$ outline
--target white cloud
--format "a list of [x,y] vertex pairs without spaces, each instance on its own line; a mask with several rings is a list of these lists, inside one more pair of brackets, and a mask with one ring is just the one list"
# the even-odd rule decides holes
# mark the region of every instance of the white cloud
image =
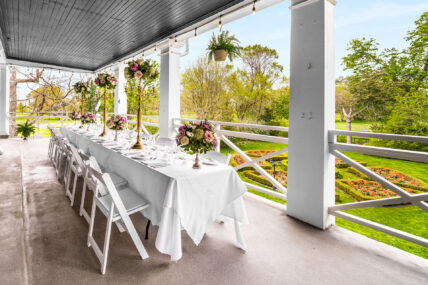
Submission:
[[423,12],[428,10],[428,2],[415,4],[410,4],[408,0],[405,4],[397,4],[385,2],[380,2],[369,4],[366,8],[359,11],[353,11],[352,15],[343,15],[337,14],[338,18],[336,25],[338,28],[350,25],[354,25],[380,19],[399,17],[408,15],[417,12]]

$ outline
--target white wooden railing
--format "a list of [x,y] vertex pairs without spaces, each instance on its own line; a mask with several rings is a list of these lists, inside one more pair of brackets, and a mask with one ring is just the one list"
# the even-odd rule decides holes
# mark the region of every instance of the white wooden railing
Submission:
[[336,143],[336,136],[340,135],[361,137],[381,139],[396,140],[421,143],[428,143],[428,137],[372,133],[333,130],[329,132],[329,150],[331,154],[358,170],[391,191],[398,195],[398,197],[380,199],[342,204],[329,207],[329,214],[382,232],[423,246],[428,247],[428,239],[427,239],[405,232],[371,221],[343,212],[345,210],[369,207],[376,207],[389,205],[406,204],[410,203],[417,206],[428,213],[428,193],[416,194],[410,194],[400,187],[394,184],[371,170],[367,168],[340,152],[341,151],[353,152],[384,157],[400,159],[428,163],[428,153],[415,151],[393,149],[389,148],[368,146],[352,144]]
[[[47,124],[53,128],[58,128],[65,124],[70,123],[70,118],[68,112],[38,112],[31,115],[24,115],[20,116],[19,113],[10,113],[15,115],[9,115],[8,119],[23,119],[27,120],[36,126],[36,135],[39,136],[45,136],[43,135],[49,136],[50,134],[49,129],[48,131]],[[51,123],[46,122],[46,120],[51,120],[54,119],[58,119],[58,121]],[[17,125],[19,124],[17,121]]]
[[[242,157],[246,162],[235,167],[235,171],[248,166],[253,167],[258,173],[269,181],[279,192],[275,191],[274,190],[247,182],[243,182],[247,187],[256,191],[264,193],[281,199],[286,200],[287,190],[285,187],[257,163],[279,155],[288,151],[287,147],[281,149],[258,158],[253,159],[249,156],[228,138],[230,137],[234,137],[247,139],[257,141],[262,141],[283,144],[288,144],[288,138],[277,136],[264,135],[238,131],[231,131],[222,129],[222,126],[236,127],[248,129],[268,130],[288,132],[288,128],[286,127],[239,123],[215,121],[209,121],[215,126],[216,132],[219,136],[220,140],[218,144],[217,151],[220,151],[220,141],[222,141],[229,147]],[[186,122],[199,121],[201,120],[192,119],[174,118],[175,127],[179,127],[180,122]]]

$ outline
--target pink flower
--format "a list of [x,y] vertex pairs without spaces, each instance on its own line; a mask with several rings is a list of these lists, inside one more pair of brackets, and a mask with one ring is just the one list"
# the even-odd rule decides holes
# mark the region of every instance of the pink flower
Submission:
[[138,64],[137,63],[133,63],[130,68],[130,70],[135,71],[139,70],[138,69]]
[[134,76],[139,79],[141,78],[143,74],[142,73],[142,72],[138,70],[138,71],[135,72]]
[[210,127],[208,125],[204,124],[202,125],[206,130],[210,131]]
[[95,79],[94,83],[97,85],[99,84],[99,79]]
[[102,78],[100,82],[103,84],[105,83],[105,80],[103,79]]
[[184,125],[180,126],[178,130],[180,131],[180,132],[186,128],[186,127],[187,126]]
[[215,139],[214,135],[211,132],[207,131],[206,130],[204,137],[205,140],[209,143],[213,142]]
[[118,125],[117,124],[116,129],[120,129],[120,125]]

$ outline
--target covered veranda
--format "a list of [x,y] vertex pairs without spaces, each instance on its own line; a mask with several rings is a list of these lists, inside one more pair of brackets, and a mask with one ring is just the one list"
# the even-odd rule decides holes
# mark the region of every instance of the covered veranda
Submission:
[[[201,284],[344,284],[426,284],[428,268],[426,260],[346,230],[334,226],[334,216],[341,215],[340,208],[334,208],[334,156],[341,150],[375,153],[379,151],[388,156],[427,162],[427,155],[414,152],[397,152],[344,146],[335,142],[334,121],[334,0],[292,0],[291,5],[291,89],[289,138],[262,138],[288,143],[289,160],[288,187],[272,195],[286,195],[287,209],[247,193],[244,198],[250,222],[243,229],[248,249],[245,253],[234,246],[233,224],[212,223],[199,247],[195,246],[186,233],[182,232],[183,258],[175,263],[157,251],[154,244],[157,228],[151,230],[149,239],[143,242],[151,258],[141,261],[128,235],[113,228],[109,266],[106,276],[100,276],[96,255],[85,246],[89,225],[77,214],[78,204],[71,208],[47,155],[48,139],[38,139],[25,144],[15,139],[0,140],[0,146],[7,151],[0,158],[0,181],[3,234],[0,242],[4,257],[0,259],[0,269],[6,284],[70,284],[79,282],[85,284],[111,283],[116,284],[154,283]],[[47,28],[52,32],[32,37],[16,28],[36,23],[30,22],[20,23],[18,15],[30,14],[29,4],[19,5],[14,1],[0,7],[4,22],[1,28],[2,47],[0,57],[0,135],[7,138],[9,122],[9,65],[18,65],[43,68],[58,68],[77,72],[96,73],[112,67],[119,81],[115,94],[115,114],[126,114],[126,95],[124,91],[123,62],[128,58],[160,51],[160,94],[159,133],[161,137],[171,137],[175,134],[176,122],[180,117],[180,84],[179,63],[187,38],[217,26],[219,19],[224,23],[250,14],[255,1],[184,1],[148,2],[144,5],[137,1],[103,3],[95,0],[90,7],[83,1],[72,6],[60,1],[33,1],[31,5],[39,6],[38,14],[51,13],[39,27],[41,33]],[[427,246],[427,240],[383,228],[388,233]],[[412,198],[402,197],[426,210],[426,195]],[[144,235],[145,219],[139,216],[133,220],[140,236]],[[276,4],[277,0],[256,1],[257,10]],[[132,29],[129,21],[140,19],[147,30]],[[101,216],[94,234],[103,237],[105,225]],[[426,138],[392,136],[387,138],[425,142]],[[220,132],[222,140],[230,142],[226,137],[243,135],[224,130]],[[111,30],[110,36],[95,38],[96,29]],[[84,39],[76,44],[66,41],[83,34]],[[74,28],[74,23],[82,21],[84,15],[94,15]],[[379,225],[368,225],[380,230]]]

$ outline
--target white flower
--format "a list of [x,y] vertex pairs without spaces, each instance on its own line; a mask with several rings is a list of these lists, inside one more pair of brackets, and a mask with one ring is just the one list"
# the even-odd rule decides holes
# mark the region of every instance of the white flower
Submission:
[[186,135],[189,137],[193,137],[195,135],[193,133],[188,131],[187,133],[186,131]]
[[183,136],[185,137],[182,137],[180,141],[181,145],[185,146],[186,145],[189,143],[189,138],[187,136]]

